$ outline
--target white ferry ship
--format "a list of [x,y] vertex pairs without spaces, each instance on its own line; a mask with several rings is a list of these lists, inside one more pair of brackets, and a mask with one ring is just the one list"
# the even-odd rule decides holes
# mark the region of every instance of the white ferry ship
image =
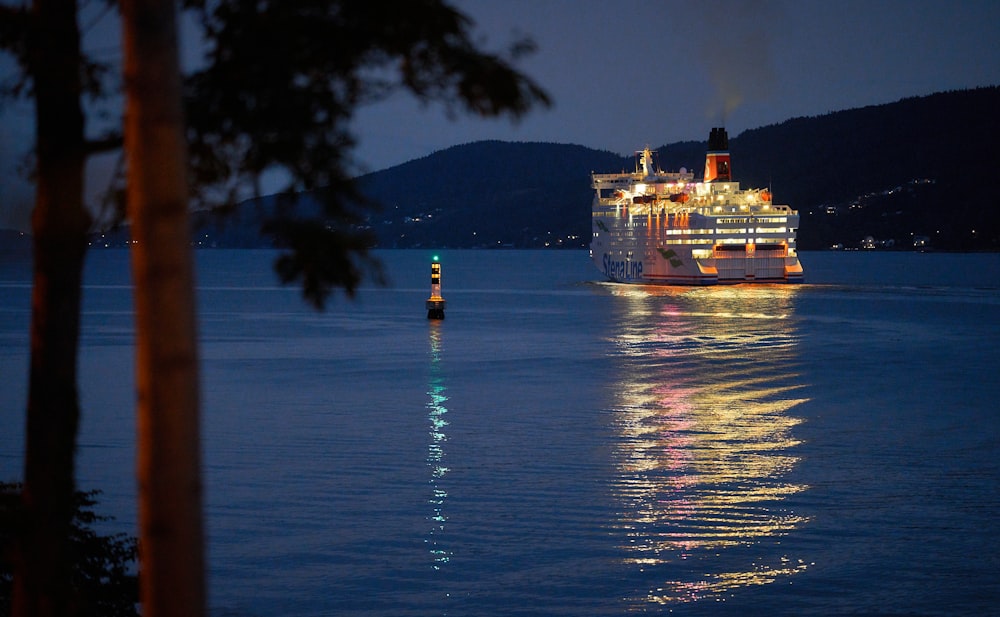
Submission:
[[802,282],[803,270],[797,256],[795,242],[800,215],[786,205],[775,205],[767,189],[741,189],[738,182],[733,181],[727,134],[724,128],[712,128],[710,135],[703,182],[694,182],[694,174],[683,169],[669,173],[660,170],[649,147],[637,154],[636,172],[632,173],[592,174],[592,186],[596,192],[593,202],[591,255],[596,266],[612,281],[651,284],[703,285],[752,282]]

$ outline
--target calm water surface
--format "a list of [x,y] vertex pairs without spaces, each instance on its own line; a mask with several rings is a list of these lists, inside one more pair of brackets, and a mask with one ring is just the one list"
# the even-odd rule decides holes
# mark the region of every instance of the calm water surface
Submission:
[[[994,521],[1000,504],[1000,350],[1000,255],[805,253],[808,285],[692,288],[622,286],[600,282],[584,252],[452,251],[442,252],[446,321],[425,320],[430,252],[382,252],[392,287],[366,287],[354,303],[339,297],[321,314],[303,305],[296,290],[275,285],[269,252],[205,251],[198,253],[204,401],[204,443],[212,614],[223,616],[350,615],[981,615],[993,613],[1000,598],[1000,546]],[[80,361],[84,415],[78,459],[80,486],[103,489],[101,508],[116,517],[112,530],[135,532],[132,314],[126,254],[100,250],[89,255]],[[26,262],[0,259],[0,402],[0,479],[17,479],[21,465],[30,273]]]

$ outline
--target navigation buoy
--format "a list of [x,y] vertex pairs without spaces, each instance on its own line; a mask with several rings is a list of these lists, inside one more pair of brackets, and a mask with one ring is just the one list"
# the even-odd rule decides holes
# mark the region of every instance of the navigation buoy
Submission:
[[431,266],[431,295],[426,302],[426,307],[428,311],[427,319],[434,319],[439,320],[444,319],[444,315],[445,301],[441,295],[441,265],[437,256],[434,256]]

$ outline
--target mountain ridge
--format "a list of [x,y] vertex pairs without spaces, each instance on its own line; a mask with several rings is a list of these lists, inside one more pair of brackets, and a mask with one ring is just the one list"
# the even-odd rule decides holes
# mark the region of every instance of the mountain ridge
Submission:
[[[995,195],[982,189],[978,179],[995,177],[998,163],[994,145],[1000,141],[1000,122],[994,110],[1000,108],[1000,87],[991,87],[938,93],[810,117],[799,117],[742,132],[730,139],[734,176],[744,187],[770,187],[779,203],[790,205],[801,213],[799,249],[821,249],[836,245],[913,247],[914,238],[922,238],[922,250],[930,246],[945,250],[1000,250],[1000,203]],[[587,247],[590,234],[590,171],[611,172],[632,168],[632,158],[574,145],[489,141],[455,146],[422,158],[361,177],[363,191],[388,206],[384,216],[371,220],[382,246],[525,247],[560,246]],[[700,177],[707,142],[685,141],[657,147],[661,167],[670,171],[686,167]],[[492,177],[482,180],[467,164],[471,160],[504,162],[502,170],[486,163]],[[408,192],[413,196],[408,208],[399,206],[398,197]],[[439,185],[435,191],[421,190],[427,183]],[[482,196],[463,200],[457,195]]]
[[[1000,86],[944,92],[815,116],[793,118],[729,137],[734,177],[745,187],[769,187],[778,202],[800,211],[799,250],[825,249],[835,245],[910,248],[919,237],[925,250],[928,246],[941,250],[1000,250],[1000,199],[986,183],[997,176],[1000,135]],[[586,248],[590,241],[590,173],[633,170],[633,158],[574,144],[488,140],[452,146],[429,155],[358,177],[361,193],[383,207],[369,215],[364,225],[378,237],[376,248],[433,248],[552,247]],[[247,247],[271,246],[269,239],[259,236],[260,223],[274,211],[274,196],[238,205],[232,217],[195,213],[195,241],[200,246]],[[667,171],[686,167],[700,177],[707,142],[683,141],[656,147],[661,167]],[[306,195],[301,209],[307,213],[318,212],[317,203]],[[121,245],[124,231],[103,237],[106,244]]]

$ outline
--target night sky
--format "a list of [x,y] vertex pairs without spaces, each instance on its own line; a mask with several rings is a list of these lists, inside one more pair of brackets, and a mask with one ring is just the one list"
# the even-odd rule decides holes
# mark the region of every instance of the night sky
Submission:
[[[710,126],[725,125],[731,134],[801,116],[812,116],[942,91],[1000,84],[1000,2],[993,0],[736,1],[714,0],[679,2],[656,0],[458,0],[454,3],[474,21],[474,39],[484,48],[498,52],[519,36],[531,36],[539,49],[517,65],[551,93],[553,108],[534,112],[514,125],[509,120],[447,119],[440,105],[423,108],[402,94],[358,113],[356,131],[361,145],[355,153],[362,170],[373,171],[427,155],[449,146],[484,139],[573,143],[624,154],[647,145],[656,146],[682,140],[705,140]],[[31,203],[31,189],[15,172],[31,145],[31,106],[8,104],[0,110],[0,188],[5,197],[0,208],[0,226],[21,224]],[[118,54],[101,30],[112,19],[89,16],[96,24],[80,19],[88,33],[86,44],[99,56],[112,59]],[[10,63],[4,58],[0,75],[10,75]]]

